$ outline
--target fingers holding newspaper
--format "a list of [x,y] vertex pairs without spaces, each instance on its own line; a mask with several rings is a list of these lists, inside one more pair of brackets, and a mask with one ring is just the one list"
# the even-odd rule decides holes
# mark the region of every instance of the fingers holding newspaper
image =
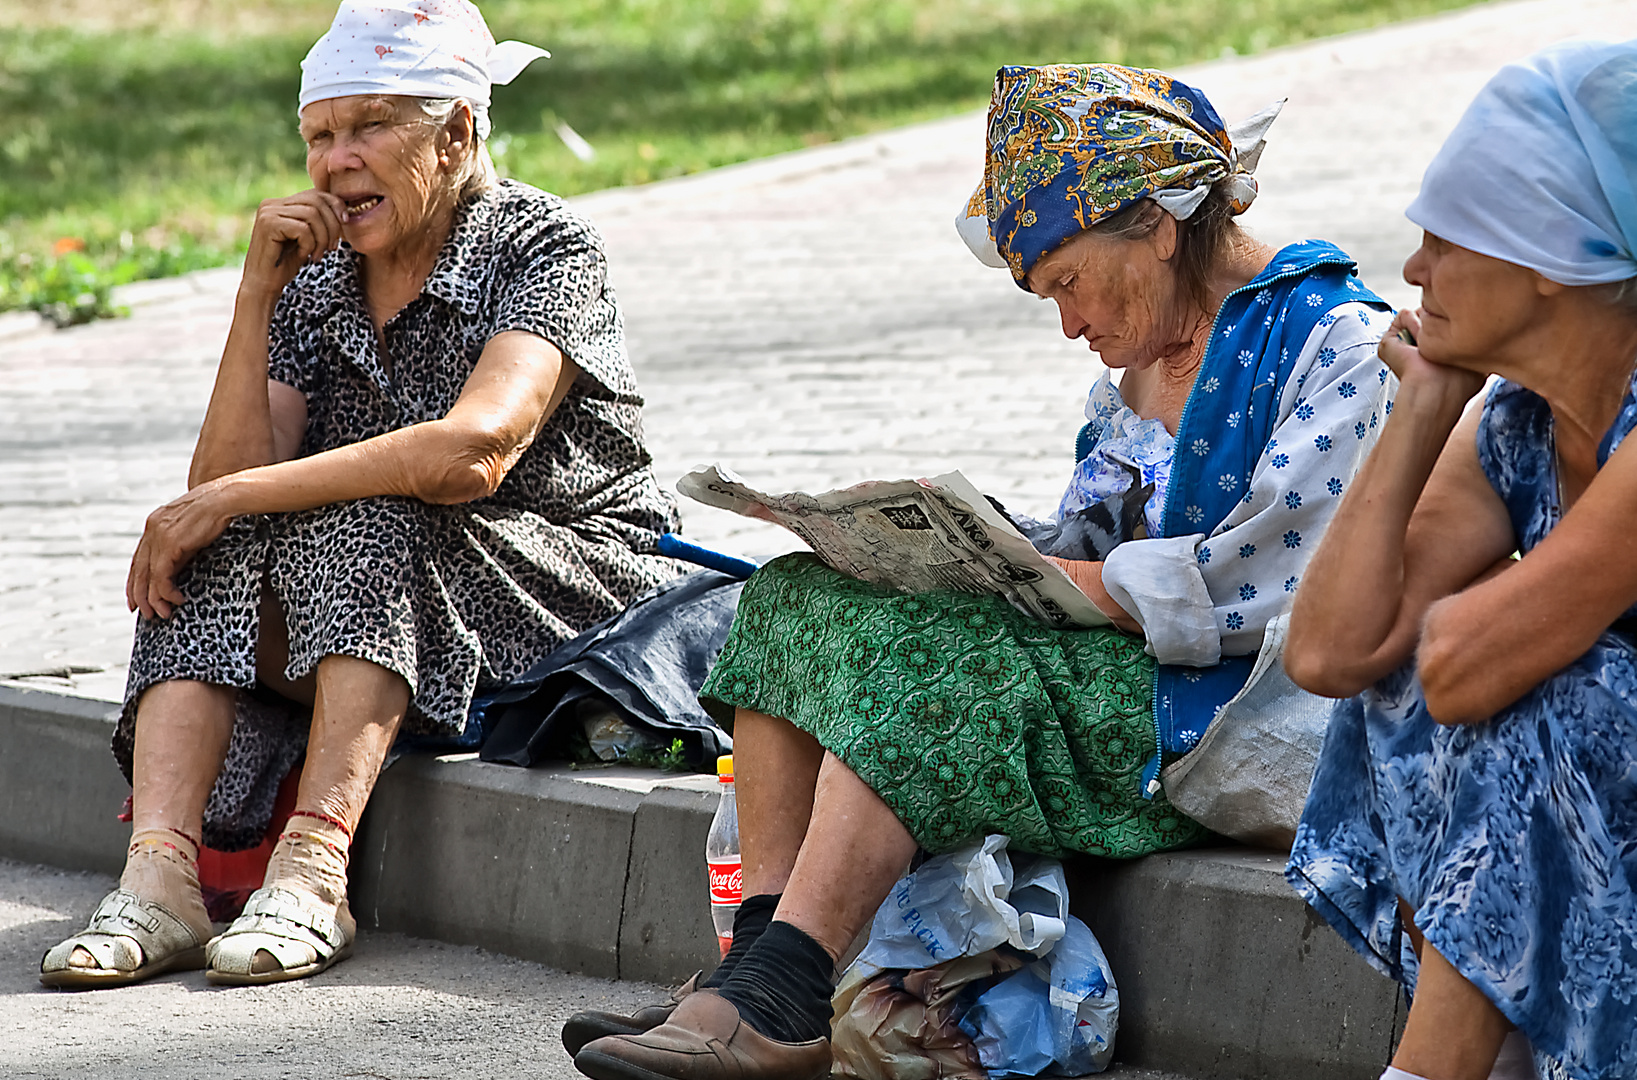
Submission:
[[699,468],[678,480],[678,491],[701,502],[778,524],[798,535],[831,569],[906,593],[952,591],[1000,596],[1030,616],[1058,628],[1115,626],[1141,630],[1101,587],[1101,563],[1048,558],[1039,553],[1010,518],[958,472],[916,480],[874,481],[816,495],[800,492],[770,494],[751,487],[723,465]]
[[1111,624],[1122,631],[1139,634],[1143,632],[1141,625],[1115,601],[1103,586],[1101,578],[1103,565],[1102,561],[1092,561],[1069,559],[1049,555],[1043,557],[1058,566],[1093,604],[1108,617]]

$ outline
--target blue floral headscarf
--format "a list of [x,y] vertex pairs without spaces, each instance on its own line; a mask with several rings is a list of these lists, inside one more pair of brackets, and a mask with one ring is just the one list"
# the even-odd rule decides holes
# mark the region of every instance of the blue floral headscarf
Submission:
[[1263,136],[1283,102],[1262,111],[1231,134],[1202,92],[1162,72],[1102,64],[1002,67],[997,73],[989,111],[984,179],[956,222],[964,240],[985,263],[1008,268],[1021,288],[1037,260],[1100,220],[1150,197],[1180,220],[1192,215],[1213,185],[1224,182],[1235,214],[1248,208],[1258,189],[1250,173],[1259,158]]

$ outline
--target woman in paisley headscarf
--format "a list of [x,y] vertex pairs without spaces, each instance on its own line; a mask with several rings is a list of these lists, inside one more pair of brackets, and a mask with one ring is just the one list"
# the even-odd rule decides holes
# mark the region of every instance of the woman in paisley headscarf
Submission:
[[1284,613],[1307,557],[1384,417],[1390,382],[1374,348],[1388,318],[1338,248],[1311,240],[1275,252],[1233,223],[1256,192],[1250,177],[1272,109],[1232,137],[1201,93],[1161,73],[1101,65],[1001,69],[990,110],[985,178],[958,226],[982,259],[1008,269],[1016,286],[1056,302],[1064,330],[1125,374],[1119,386],[1100,380],[1087,407],[1091,427],[1059,515],[1129,492],[1138,472],[1152,496],[1138,496],[1143,526],[1102,560],[1060,563],[1119,629],[1050,629],[993,598],[943,593],[904,597],[841,575],[799,554],[770,562],[747,582],[730,638],[701,695],[737,708],[734,732],[745,896],[726,959],[699,991],[632,1017],[580,1013],[563,1031],[580,1070],[596,1078],[826,1076],[833,967],[920,846],[937,853],[980,833],[1006,833],[1015,848],[1054,856],[1077,851],[1124,858],[1198,842],[1207,831],[1175,810],[1160,791],[1159,766],[1196,743],[1219,709],[1245,685],[1268,622]]
[[[205,967],[212,982],[261,983],[312,975],[349,954],[355,929],[346,899],[349,842],[395,734],[462,735],[474,693],[515,679],[556,646],[678,571],[654,546],[676,523],[675,506],[655,480],[642,436],[641,408],[597,232],[554,195],[497,177],[484,147],[492,82],[507,82],[543,50],[493,38],[470,0],[348,0],[303,63],[299,118],[313,189],[263,203],[255,218],[231,328],[183,496],[150,514],[132,565],[127,598],[141,612],[114,750],[133,787],[133,836],[119,888],[101,902],[88,925],[43,957],[41,981],[60,987],[120,986],[171,969]],[[201,844],[234,851],[259,845],[273,823],[281,828],[263,882],[225,932],[215,938],[194,862]],[[275,791],[305,753],[293,814],[272,823]]]
[[[1408,216],[1426,231],[1403,276],[1423,291],[1421,307],[1396,319],[1416,344],[1388,335],[1380,350],[1402,379],[1396,410],[1314,559],[1294,609],[1286,665],[1297,683],[1326,696],[1356,695],[1336,707],[1286,874],[1297,890],[1375,968],[1415,989],[1413,1003],[1388,1078],[1534,1077],[1531,1048],[1584,1079],[1637,1075],[1637,579],[1632,510],[1637,498],[1637,238],[1637,43],[1565,43],[1502,70],[1480,93],[1430,166]],[[1491,375],[1501,376],[1479,407],[1467,407]]]

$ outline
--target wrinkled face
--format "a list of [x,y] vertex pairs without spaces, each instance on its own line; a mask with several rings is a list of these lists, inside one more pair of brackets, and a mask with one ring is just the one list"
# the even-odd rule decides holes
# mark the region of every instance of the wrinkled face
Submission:
[[1508,353],[1542,315],[1544,278],[1533,270],[1460,247],[1430,233],[1423,233],[1422,245],[1405,262],[1403,276],[1408,283],[1421,288],[1419,351],[1427,360],[1487,373],[1495,370],[1494,362]]
[[1175,273],[1166,260],[1175,249],[1176,224],[1166,213],[1152,235],[1136,240],[1113,238],[1087,230],[1037,261],[1025,281],[1038,296],[1056,302],[1066,338],[1082,338],[1109,368],[1145,368],[1189,338],[1188,305],[1183,303]]
[[413,97],[349,96],[310,103],[301,113],[300,130],[307,147],[307,170],[316,189],[337,195],[347,203],[342,221],[344,239],[364,256],[386,253],[422,235],[447,197],[445,190],[450,161],[450,140],[442,126],[428,120]]

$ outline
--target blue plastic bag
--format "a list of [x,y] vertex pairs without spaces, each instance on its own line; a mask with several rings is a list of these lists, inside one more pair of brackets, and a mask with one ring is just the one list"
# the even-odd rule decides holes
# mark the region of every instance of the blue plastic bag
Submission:
[[918,970],[962,956],[972,956],[1004,944],[1035,956],[1045,956],[1063,933],[1069,895],[1061,864],[1051,859],[1020,860],[1016,871],[1006,851],[1008,837],[994,833],[930,860],[897,882],[877,912],[868,943],[857,962],[879,968]]
[[1104,1070],[1111,1060],[1118,1017],[1118,992],[1106,958],[1089,928],[1081,920],[1069,915],[1066,932],[1046,958],[1035,961],[982,994],[961,1020],[958,1026],[972,1038],[982,1064],[992,1080],[1047,1075],[1079,1076]]

